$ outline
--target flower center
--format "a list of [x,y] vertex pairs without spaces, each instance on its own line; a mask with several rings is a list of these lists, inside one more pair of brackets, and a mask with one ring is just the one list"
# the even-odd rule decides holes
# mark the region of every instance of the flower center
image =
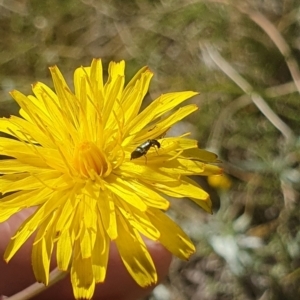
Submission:
[[76,148],[74,154],[74,161],[73,159],[75,169],[84,177],[88,177],[95,180],[95,175],[99,175],[104,177],[108,176],[111,171],[111,166],[104,152],[99,149],[93,142],[85,141],[79,143]]

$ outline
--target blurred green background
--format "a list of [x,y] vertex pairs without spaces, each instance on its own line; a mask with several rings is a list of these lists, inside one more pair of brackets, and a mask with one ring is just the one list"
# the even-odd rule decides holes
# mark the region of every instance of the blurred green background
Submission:
[[173,208],[169,213],[187,231],[197,246],[197,252],[188,263],[174,260],[169,277],[146,299],[157,300],[203,300],[300,299],[300,222],[299,201],[300,179],[299,159],[300,103],[299,99],[300,79],[298,65],[300,54],[300,0],[250,0],[246,1],[156,0],[107,1],[85,0],[2,0],[0,4],[0,116],[6,116],[17,113],[18,109],[7,92],[15,88],[26,94],[32,93],[30,85],[37,80],[52,85],[47,66],[57,64],[71,85],[73,73],[76,67],[89,64],[94,57],[101,57],[106,68],[110,60],[126,60],[128,79],[142,66],[148,65],[155,74],[147,100],[152,99],[165,92],[188,90],[195,90],[202,93],[190,101],[199,104],[200,110],[168,133],[175,135],[188,131],[199,140],[200,146],[216,152],[222,161],[227,182],[218,182],[214,179],[199,178],[199,182],[210,192],[214,205],[214,215],[208,215],[188,201],[172,201]]

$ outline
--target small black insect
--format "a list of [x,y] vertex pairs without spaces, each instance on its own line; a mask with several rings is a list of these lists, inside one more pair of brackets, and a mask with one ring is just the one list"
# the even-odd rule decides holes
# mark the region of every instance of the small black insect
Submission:
[[144,155],[145,156],[151,147],[155,147],[160,148],[161,146],[159,142],[155,139],[149,139],[137,147],[131,154],[131,160],[134,159],[138,158]]

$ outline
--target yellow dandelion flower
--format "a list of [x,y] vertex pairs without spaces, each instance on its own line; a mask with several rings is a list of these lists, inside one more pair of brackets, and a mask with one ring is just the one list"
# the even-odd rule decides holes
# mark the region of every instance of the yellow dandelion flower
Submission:
[[74,74],[75,93],[71,91],[56,65],[50,68],[55,91],[39,81],[32,86],[34,95],[26,96],[15,90],[10,93],[20,107],[20,117],[0,118],[0,131],[9,134],[13,139],[0,136],[0,154],[8,157],[0,162],[0,192],[2,196],[0,203],[0,222],[4,222],[15,213],[27,207],[37,207],[35,213],[25,221],[12,238],[3,257],[8,262],[29,237],[37,230],[32,252],[32,265],[37,280],[47,285],[49,280],[49,265],[54,246],[56,246],[56,257],[58,268],[65,271],[69,270],[75,298],[89,299],[93,296],[95,285],[105,280],[110,242],[115,241],[122,260],[131,276],[140,286],[145,287],[157,281],[156,268],[141,236],[158,241],[179,258],[186,259],[195,251],[194,246],[185,233],[163,213],[170,205],[163,195],[179,198],[189,197],[205,210],[211,213],[211,203],[208,194],[187,176],[220,174],[220,169],[212,164],[217,161],[215,154],[197,148],[197,140],[189,139],[185,136],[161,138],[171,126],[196,110],[196,105],[190,104],[170,113],[176,106],[198,93],[189,91],[164,94],[140,112],[142,101],[148,90],[152,72],[146,67],[142,68],[125,87],[125,62],[110,63],[108,79],[103,83],[101,60],[94,59],[90,67],[79,67]]

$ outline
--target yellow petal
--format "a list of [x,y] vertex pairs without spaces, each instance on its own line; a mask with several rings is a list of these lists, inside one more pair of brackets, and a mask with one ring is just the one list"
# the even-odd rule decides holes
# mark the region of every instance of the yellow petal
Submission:
[[51,169],[58,170],[64,172],[68,171],[66,168],[65,162],[61,154],[57,149],[53,149],[40,147],[36,145],[28,144],[10,139],[6,138],[0,138],[0,154],[10,156],[15,158],[22,163],[46,169],[53,168]]
[[162,95],[155,100],[140,113],[130,124],[128,130],[131,135],[138,133],[152,121],[158,118],[178,105],[184,101],[197,94],[198,93],[188,91],[186,92],[170,93]]
[[50,171],[41,172],[33,176],[25,173],[21,174],[15,174],[3,175],[1,179],[2,183],[1,184],[1,192],[4,193],[11,192],[19,189],[26,190],[30,190],[42,188],[47,187],[53,187],[53,190],[66,184],[62,177],[60,172],[56,171],[48,170]]
[[153,187],[162,192],[170,196],[177,198],[182,198],[187,197],[194,201],[206,211],[210,213],[212,212],[211,209],[211,201],[207,192],[206,192],[198,185],[192,180],[187,177],[183,176],[182,177],[179,184],[165,183],[164,184],[156,183],[153,184]]
[[170,204],[169,203],[166,199],[157,193],[150,187],[137,181],[129,180],[125,181],[122,182],[129,187],[133,192],[139,194],[139,195],[147,206],[155,207],[162,210],[166,210],[168,209]]
[[179,151],[184,150],[182,153],[190,149],[198,148],[198,141],[193,139],[191,139],[185,138],[181,136],[179,137],[175,137],[163,138],[161,141],[162,145],[163,143],[162,147],[166,147],[165,146],[166,143],[168,146],[168,142],[173,143],[171,142],[176,142],[177,146],[178,146],[177,150]]
[[[95,99],[99,100],[97,101],[100,105],[102,104],[103,105],[104,100],[103,91],[103,72],[102,63],[101,59],[93,59],[91,66],[90,77],[91,82],[94,95]],[[99,106],[97,106],[100,108],[103,106]]]
[[177,160],[166,161],[163,165],[158,167],[159,170],[169,174],[195,175],[198,175],[203,173],[205,169],[205,164],[201,162],[189,160],[187,159],[175,159]]
[[152,223],[160,232],[160,236],[159,240],[161,244],[173,254],[178,257],[182,259],[187,259],[195,252],[195,248],[192,242],[179,226],[163,213],[157,209],[149,209],[148,213],[150,219]]
[[99,197],[97,200],[98,212],[101,217],[104,229],[105,229],[111,240],[117,239],[116,238],[118,234],[117,229],[115,206],[115,204],[113,198],[107,193],[101,193],[100,195],[99,193]]
[[119,209],[123,216],[127,219],[131,226],[135,228],[139,232],[148,238],[152,240],[156,240],[159,238],[160,234],[156,227],[152,225],[151,221],[149,219],[145,213],[138,210],[133,207],[130,207],[124,203],[122,204],[120,203]]
[[32,96],[31,97],[27,97],[23,94],[16,90],[14,90],[10,92],[11,95],[19,105],[21,107],[20,111],[20,115],[28,121],[33,123],[33,116],[37,114],[44,120],[48,120],[49,119],[46,113],[45,109],[40,103],[38,99]]
[[118,222],[118,238],[115,240],[122,260],[126,268],[134,280],[142,287],[146,287],[156,283],[157,281],[157,275],[154,263],[149,253],[145,244],[141,238],[139,233],[129,225],[126,219],[122,217],[120,213],[117,218]]
[[73,247],[69,230],[65,230],[60,236],[57,243],[56,257],[58,268],[61,270],[66,271],[68,270],[72,255],[73,251]]
[[48,197],[53,193],[53,190],[46,188],[42,188],[44,189],[39,189],[38,191],[34,190],[35,191],[22,191],[22,190],[9,195],[2,197],[0,203],[0,211],[8,208],[17,207],[24,208],[29,207],[36,206],[43,203],[47,201]]
[[[122,106],[122,110],[126,112],[125,117],[125,122],[127,125],[127,122],[135,117],[138,113],[142,104],[142,102],[148,90],[151,78],[152,78],[153,74],[151,71],[146,68],[144,72],[140,74],[140,77],[135,77],[126,87],[124,91],[123,96],[121,100]],[[131,90],[129,90],[129,87],[131,87]]]
[[[154,122],[151,126],[152,128],[150,129],[146,127],[143,131],[142,128],[134,139],[134,143],[135,142],[139,144],[144,142],[148,139],[150,139],[154,137],[152,136],[159,137],[162,135],[172,127],[173,125],[181,120],[198,109],[197,105],[191,104],[178,109],[177,111],[157,122]],[[128,138],[124,140],[123,145],[127,145],[128,142],[132,140],[132,136],[129,136]],[[130,135],[132,134],[131,132]]]
[[26,145],[22,142],[6,138],[0,137],[0,151],[1,155],[5,155],[15,157],[21,162],[25,164],[42,168],[48,168],[48,165],[44,162],[42,158],[36,155],[33,150],[32,151],[33,146],[28,144]]
[[88,230],[84,229],[83,229],[79,238],[80,248],[81,255],[83,259],[90,258],[92,255],[92,249],[94,245],[92,244],[91,237]]
[[74,258],[72,263],[71,272],[71,279],[73,290],[74,295],[76,299],[91,299],[94,293],[95,285],[95,280],[93,275],[92,264],[91,258],[83,259],[80,255],[80,251],[79,246],[75,245],[74,252]]
[[103,282],[104,282],[106,276],[108,260],[109,256],[110,243],[108,235],[104,232],[103,226],[100,219],[98,217],[98,229],[96,237],[96,239],[92,253],[92,265],[93,271],[95,278],[96,283]]
[[106,123],[111,125],[114,119],[112,112],[114,109],[114,105],[117,109],[119,106],[118,101],[115,99],[121,100],[121,94],[124,88],[125,77],[124,74],[125,67],[125,63],[126,62],[122,61],[118,63],[111,62],[109,65],[109,76],[107,82],[104,86],[105,101],[102,114],[104,119],[103,120],[104,124]]
[[48,286],[49,278],[49,272],[51,256],[53,248],[53,242],[52,237],[53,233],[52,228],[53,216],[51,216],[43,222],[40,227],[35,238],[35,242],[33,243],[32,252],[32,264],[34,273],[36,278],[38,282],[41,282]]
[[69,105],[73,102],[69,100],[73,99],[73,97],[69,87],[60,71],[57,66],[54,66],[49,68],[52,78],[55,89],[56,95],[57,95],[58,103],[57,103],[61,109],[67,113],[72,111],[72,107]]
[[[8,119],[4,118],[0,118],[0,131],[4,133],[8,134],[18,139],[18,138],[22,138],[24,140],[28,140],[32,142],[36,141],[35,140],[35,136],[40,136],[40,132],[38,128],[34,125],[25,120],[18,117],[12,116]],[[48,143],[44,138],[43,142],[44,140],[48,146],[49,144],[49,140]]]
[[8,262],[11,258],[17,251],[34,232],[37,228],[41,224],[46,220],[48,216],[54,212],[66,199],[69,195],[62,192],[60,193],[56,193],[46,202],[31,216],[25,221],[23,223],[18,230],[16,234],[12,237],[6,250],[3,258]]
[[7,220],[14,214],[21,210],[22,208],[18,206],[19,207],[12,207],[14,208],[7,207],[6,206],[4,210],[3,207],[0,207],[0,221],[1,223],[6,221]]
[[169,116],[165,118],[162,118],[162,120],[158,122],[156,122],[154,126],[159,127],[157,128],[162,128],[166,130],[168,129],[176,123],[197,110],[198,110],[198,108],[195,104],[191,104],[180,108]]
[[5,160],[0,160],[0,170],[1,174],[10,174],[27,172],[30,173],[36,173],[41,171],[41,169],[34,166],[22,163],[15,159],[7,159]]
[[155,166],[146,165],[133,163],[123,163],[120,167],[118,171],[118,173],[125,175],[123,176],[127,176],[130,178],[138,178],[143,181],[143,180],[153,182],[177,182],[177,180],[178,176],[172,177],[171,175],[160,172],[160,170]]
[[205,176],[218,175],[222,175],[224,170],[219,167],[214,165],[206,164],[205,165],[205,169],[203,173],[198,175]]
[[120,178],[116,176],[112,175],[107,179],[106,188],[109,190],[117,196],[119,197],[133,206],[141,210],[141,211],[145,211],[147,208],[146,204],[143,201],[138,195],[134,193],[123,184],[121,178]]
[[94,246],[95,239],[95,235],[92,233],[95,233],[97,229],[97,218],[95,210],[96,205],[95,201],[90,199],[89,196],[84,195],[81,200],[78,204],[77,209],[77,216],[81,218],[79,221],[80,225],[79,225],[82,229],[80,233],[79,241],[82,259],[88,258],[92,256],[92,250]]
[[61,233],[69,230],[71,223],[74,217],[74,211],[76,211],[76,208],[80,200],[78,197],[77,200],[74,194],[70,194],[70,195],[63,205],[62,204],[61,210],[57,217],[56,228],[57,233]]
[[193,149],[186,149],[181,153],[180,157],[182,157],[188,159],[198,160],[203,162],[212,163],[219,162],[217,158],[217,155],[213,153],[203,149],[195,148],[191,148]]
[[[141,77],[144,73],[148,73],[146,72],[152,73],[148,68],[147,66],[144,66],[136,73],[128,83],[125,88],[124,90],[124,94],[125,98],[129,93],[131,93],[135,86],[138,80],[140,80]],[[148,91],[148,86],[146,85],[143,92],[144,96]],[[151,74],[147,74],[147,75],[152,77],[152,75]]]

